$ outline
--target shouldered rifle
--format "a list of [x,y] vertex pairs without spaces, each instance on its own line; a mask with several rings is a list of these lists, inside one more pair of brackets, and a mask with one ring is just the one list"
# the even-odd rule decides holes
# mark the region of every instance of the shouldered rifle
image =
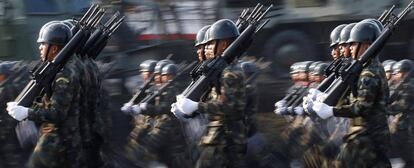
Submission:
[[336,105],[340,98],[343,93],[347,90],[348,86],[352,85],[356,81],[363,69],[366,64],[379,53],[386,43],[404,16],[406,16],[412,9],[413,1],[411,1],[409,5],[398,15],[396,19],[390,20],[385,28],[380,35],[370,46],[361,56],[359,60],[352,60],[352,62],[343,72],[339,78],[335,79],[328,89],[324,92],[328,94],[324,102],[325,103],[331,106]]
[[137,102],[144,98],[145,92],[151,85],[151,84],[154,80],[155,75],[153,73],[149,78],[142,86],[134,95],[128,102],[128,103],[133,104],[139,103]]
[[227,66],[241,55],[247,48],[251,42],[255,33],[260,30],[263,25],[267,23],[267,21],[260,25],[259,25],[261,20],[267,13],[272,6],[272,4],[269,8],[260,15],[258,15],[250,21],[247,27],[235,41],[231,43],[229,47],[225,50],[221,56],[218,56],[210,62],[209,61],[208,67],[198,79],[191,85],[186,88],[182,94],[186,97],[194,101],[199,101],[200,97],[210,88],[213,83],[219,79],[222,72]]
[[180,76],[187,73],[197,62],[198,61],[195,61],[193,62],[187,66],[181,71],[177,74],[175,78],[169,82],[153,92],[145,97],[140,103],[149,103],[153,101],[158,95],[162,93],[178,80]]

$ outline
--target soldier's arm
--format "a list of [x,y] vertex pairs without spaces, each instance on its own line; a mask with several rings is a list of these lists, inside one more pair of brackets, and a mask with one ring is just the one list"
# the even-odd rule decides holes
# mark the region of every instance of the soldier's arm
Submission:
[[395,115],[399,113],[409,113],[410,111],[411,103],[414,98],[414,88],[411,88],[408,86],[403,88],[405,89],[398,95],[398,99],[389,105],[387,110],[388,114],[393,115]]
[[226,112],[231,111],[243,111],[245,104],[245,89],[243,81],[243,76],[236,72],[223,72],[223,75],[221,83],[221,95],[219,100],[215,100],[207,102],[200,102],[198,108],[198,112],[202,113],[206,113],[220,115],[225,115]]
[[365,71],[367,72],[362,72],[357,84],[357,91],[358,95],[355,100],[348,105],[344,105],[335,107],[333,109],[334,116],[341,117],[355,118],[356,117],[365,116],[369,115],[367,113],[371,111],[370,109],[373,107],[375,99],[381,88],[381,81],[373,73],[369,72]]
[[159,104],[157,105],[155,105],[151,103],[147,104],[147,105],[146,109],[142,111],[142,114],[160,114],[167,113],[169,112],[171,108],[171,104],[176,100],[175,96],[177,93],[177,91],[175,87],[174,86],[170,86],[165,92],[161,94],[161,99]]
[[46,106],[39,106],[29,110],[28,115],[28,119],[37,122],[43,122],[58,123],[65,119],[70,109],[71,104],[75,91],[75,85],[71,82],[69,77],[65,75],[58,75],[54,83],[53,93],[50,99],[50,104]]

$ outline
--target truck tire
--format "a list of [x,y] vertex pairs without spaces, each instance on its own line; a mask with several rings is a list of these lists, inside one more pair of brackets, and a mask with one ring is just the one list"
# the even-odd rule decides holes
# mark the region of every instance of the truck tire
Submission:
[[272,71],[277,77],[285,76],[288,74],[290,66],[291,65],[296,62],[303,61],[311,60],[315,60],[316,56],[316,51],[314,42],[304,33],[296,30],[283,30],[285,31],[279,32],[271,37],[266,43],[264,50],[264,55],[268,61],[272,61]]

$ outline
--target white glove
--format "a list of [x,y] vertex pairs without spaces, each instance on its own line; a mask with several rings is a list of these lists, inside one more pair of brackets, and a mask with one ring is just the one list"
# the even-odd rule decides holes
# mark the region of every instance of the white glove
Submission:
[[135,104],[137,105],[133,105],[131,108],[131,113],[136,114],[134,115],[139,114],[142,112],[142,109],[141,109],[139,104]]
[[179,110],[178,109],[176,103],[172,103],[174,104],[171,104],[171,110],[170,110],[176,117],[177,118],[183,120],[181,119],[185,119],[184,117],[184,113]]
[[123,111],[125,113],[131,113],[132,111],[132,103],[126,103],[122,106],[124,107],[121,107],[121,111]]
[[275,103],[275,107],[278,108],[286,106],[286,100],[281,100]]
[[321,93],[317,95],[316,101],[321,102],[322,102],[326,99],[327,95],[326,93]]
[[198,102],[193,101],[181,95],[179,95],[175,98],[177,99],[176,105],[178,110],[187,115],[192,115],[192,113],[198,109]]
[[278,115],[283,115],[287,114],[287,108],[285,107],[275,107],[277,108],[273,111]]
[[332,106],[330,106],[324,103],[315,101],[313,105],[312,109],[320,118],[325,119],[329,118],[329,117],[333,116],[333,110]]
[[147,108],[147,103],[141,103],[140,102],[139,107],[141,110],[146,110]]
[[316,89],[312,88],[308,90],[310,91],[309,92],[307,96],[308,98],[314,101],[315,100],[316,100],[319,94],[324,93]]
[[309,115],[312,111],[313,113],[312,107],[314,103],[313,104],[313,100],[306,96],[303,98],[303,100],[302,107],[304,111],[308,113]]
[[13,117],[15,119],[19,121],[23,121],[22,120],[27,118],[28,116],[28,109],[30,109],[16,104],[18,103],[16,102],[9,102],[8,101],[6,110],[7,110],[9,115]]
[[293,108],[293,112],[297,115],[303,115],[304,111],[304,109],[302,107],[298,106]]

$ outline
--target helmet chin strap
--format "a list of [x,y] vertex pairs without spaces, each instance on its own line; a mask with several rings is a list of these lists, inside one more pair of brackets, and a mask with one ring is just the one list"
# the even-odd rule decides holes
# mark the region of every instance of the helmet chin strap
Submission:
[[50,44],[49,45],[48,43],[47,48],[45,56],[45,61],[48,61],[48,57],[50,52],[50,47],[51,49]]
[[359,58],[359,53],[361,45],[361,43],[358,43],[357,46],[355,56],[357,61],[359,59],[358,56]]

